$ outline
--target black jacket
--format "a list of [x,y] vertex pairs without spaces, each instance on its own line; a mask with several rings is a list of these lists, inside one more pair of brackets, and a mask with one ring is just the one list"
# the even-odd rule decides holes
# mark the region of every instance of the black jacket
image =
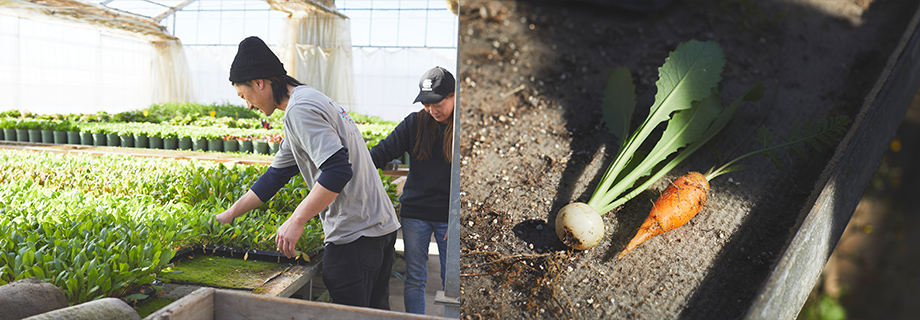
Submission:
[[448,217],[450,181],[450,163],[442,151],[443,145],[445,124],[438,123],[437,134],[434,138],[429,158],[421,161],[414,152],[418,127],[418,112],[412,112],[389,135],[370,150],[371,156],[376,167],[382,169],[389,161],[398,158],[408,151],[410,156],[408,176],[403,188],[402,194],[399,198],[401,204],[400,211],[401,217],[437,222],[448,222]]

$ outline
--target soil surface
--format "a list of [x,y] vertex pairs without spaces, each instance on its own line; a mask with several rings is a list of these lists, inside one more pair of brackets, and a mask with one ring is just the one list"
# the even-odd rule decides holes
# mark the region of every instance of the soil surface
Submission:
[[[784,168],[776,168],[768,158],[754,157],[742,161],[747,169],[713,179],[707,206],[686,225],[645,242],[622,259],[615,258],[648,214],[651,204],[668,182],[688,171],[705,171],[720,161],[757,149],[753,138],[761,124],[774,133],[777,141],[798,121],[841,115],[855,116],[917,8],[916,1],[815,0],[761,1],[647,1],[664,4],[659,10],[637,11],[608,6],[614,1],[471,1],[464,2],[460,10],[460,38],[457,74],[461,159],[461,238],[462,312],[466,318],[691,318],[724,319],[742,317],[802,219],[802,207],[833,151],[810,153],[804,160],[783,154]],[[758,82],[767,86],[765,98],[741,106],[728,126],[707,145],[647,191],[605,216],[606,236],[598,246],[588,251],[571,251],[557,239],[552,222],[558,209],[573,201],[587,201],[616,152],[618,142],[607,131],[600,119],[600,105],[609,70],[626,65],[636,82],[638,103],[632,126],[641,123],[654,99],[659,68],[679,43],[694,40],[719,42],[726,56],[721,91],[725,105]]]

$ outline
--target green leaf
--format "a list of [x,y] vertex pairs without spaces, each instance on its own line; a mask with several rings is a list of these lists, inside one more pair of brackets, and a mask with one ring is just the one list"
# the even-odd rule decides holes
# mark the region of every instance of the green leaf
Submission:
[[46,279],[44,269],[37,265],[36,265],[32,267],[32,273],[37,277],[40,279]]
[[149,297],[149,295],[148,295],[137,293],[138,294],[134,294],[124,297],[124,299],[141,300],[145,299]]
[[762,127],[759,127],[757,133],[756,142],[757,142],[765,147],[766,147],[772,144],[772,135],[768,129],[767,130],[764,126],[760,126]]
[[723,174],[734,172],[742,170],[746,168],[746,166],[742,165],[735,165],[737,166],[732,166],[727,168],[723,170],[722,171]]
[[[754,101],[755,98],[762,97],[764,88],[760,83],[751,88],[744,94],[736,99],[726,108],[719,113],[708,128],[689,145],[678,153],[673,159],[659,169],[641,184],[632,189],[629,193],[612,201],[614,201],[601,209],[609,211],[621,205],[634,197],[649,187],[655,182],[700,148],[713,137],[722,130],[742,101]],[[713,108],[722,98],[717,94],[715,94],[700,102],[701,107],[707,109]],[[711,176],[706,178],[711,180]]]
[[[663,66],[659,68],[659,79],[656,83],[658,91],[647,118],[619,151],[617,156],[605,174],[588,204],[603,213],[607,205],[637,181],[618,180],[621,170],[628,166],[627,162],[633,160],[632,156],[660,123],[668,120],[674,112],[694,107],[694,103],[714,94],[721,79],[720,74],[725,63],[724,55],[720,46],[714,42],[706,42],[690,41],[679,45],[668,57]],[[660,154],[651,155],[640,160],[644,163],[636,168],[650,168],[665,160]]]
[[625,144],[629,131],[632,116],[636,106],[636,99],[635,86],[631,75],[627,67],[621,67],[615,69],[610,72],[603,102],[601,106],[602,110],[602,119],[611,134],[618,139],[621,147]]

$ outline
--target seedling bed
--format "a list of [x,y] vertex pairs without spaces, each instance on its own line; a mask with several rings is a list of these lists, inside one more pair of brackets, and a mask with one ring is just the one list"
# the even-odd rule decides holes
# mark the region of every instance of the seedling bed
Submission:
[[[214,246],[197,245],[179,250],[171,261],[168,269],[183,270],[182,273],[173,275],[168,273],[161,274],[160,278],[178,283],[217,288],[223,288],[250,291],[254,293],[273,296],[288,297],[303,289],[309,290],[312,279],[319,272],[322,262],[322,249],[308,253],[309,262],[301,257],[287,258],[279,253],[256,250],[251,250]],[[220,269],[216,266],[238,265],[240,267],[231,267],[221,274],[214,275]],[[203,269],[200,275],[184,275],[182,274]],[[250,280],[241,282],[234,278],[244,277],[245,272]]]

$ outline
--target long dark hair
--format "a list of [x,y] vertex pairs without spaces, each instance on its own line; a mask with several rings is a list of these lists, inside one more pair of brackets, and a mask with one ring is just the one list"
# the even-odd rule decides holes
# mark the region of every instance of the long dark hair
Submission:
[[[418,112],[418,127],[414,152],[419,160],[426,160],[430,158],[432,151],[432,147],[434,143],[434,139],[437,135],[439,126],[437,122],[424,108]],[[446,121],[446,126],[443,132],[443,145],[442,150],[445,162],[451,162],[452,154],[453,120],[453,111]]]
[[[291,97],[286,87],[289,85],[295,86],[304,85],[294,78],[286,74],[282,75],[267,78],[273,91],[273,99],[276,104],[280,104],[283,99]],[[238,83],[232,83],[235,85],[245,85],[251,87],[253,79]]]

